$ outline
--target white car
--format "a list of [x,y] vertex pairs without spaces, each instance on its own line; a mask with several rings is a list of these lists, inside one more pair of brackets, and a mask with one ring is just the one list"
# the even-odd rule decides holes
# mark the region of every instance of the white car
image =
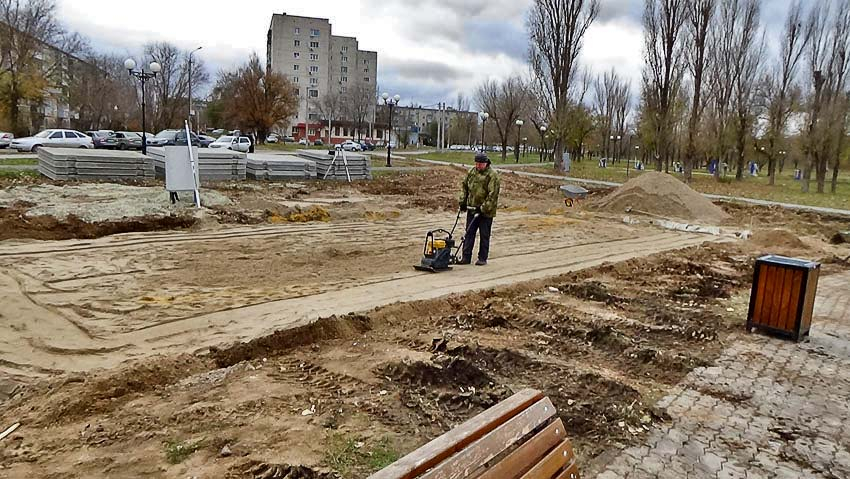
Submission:
[[264,142],[269,143],[273,144],[279,142],[279,138],[278,135],[274,134],[269,134]]
[[2,149],[8,148],[11,144],[12,140],[14,139],[14,135],[12,133],[4,132],[0,132],[0,148],[4,148]]
[[362,145],[352,140],[348,140],[339,145],[346,151],[362,151]]
[[216,149],[226,149],[246,153],[250,150],[251,143],[250,138],[243,136],[239,137],[233,136],[222,136],[208,146],[209,148]]
[[35,152],[40,147],[73,148],[84,148],[93,149],[94,146],[92,138],[74,130],[54,129],[45,130],[31,137],[14,139],[11,143],[11,148],[23,152]]

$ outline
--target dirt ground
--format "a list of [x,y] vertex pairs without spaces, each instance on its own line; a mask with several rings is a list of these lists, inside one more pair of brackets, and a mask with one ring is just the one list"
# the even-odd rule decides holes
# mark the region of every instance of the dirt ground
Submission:
[[421,275],[410,267],[420,256],[425,230],[454,223],[454,192],[463,172],[449,168],[420,173],[386,176],[354,185],[319,183],[274,185],[258,183],[216,185],[216,191],[231,201],[193,216],[191,223],[122,230],[81,230],[72,217],[56,221],[55,236],[36,234],[52,228],[24,223],[45,220],[26,214],[35,205],[15,204],[0,213],[0,218],[17,225],[0,245],[0,402],[0,430],[18,421],[23,426],[5,439],[0,454],[0,477],[362,477],[526,386],[542,389],[551,397],[574,440],[585,477],[591,477],[619,448],[640,443],[650,426],[667,420],[653,403],[695,367],[709,365],[743,327],[753,258],[769,252],[824,261],[824,275],[846,269],[850,246],[828,244],[836,232],[848,229],[846,219],[722,203],[734,226],[757,233],[750,242],[662,231],[649,225],[626,224],[619,218],[564,207],[556,183],[503,175],[503,210],[497,215],[491,264],[486,269],[462,268],[438,275]]

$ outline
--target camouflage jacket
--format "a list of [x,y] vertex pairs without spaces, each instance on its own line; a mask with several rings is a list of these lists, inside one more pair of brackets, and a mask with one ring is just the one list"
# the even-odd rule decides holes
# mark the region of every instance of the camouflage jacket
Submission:
[[499,191],[500,191],[500,181],[498,173],[490,167],[480,172],[476,168],[471,169],[463,181],[459,201],[461,204],[465,204],[470,207],[481,207],[482,213],[488,217],[495,217],[497,212]]

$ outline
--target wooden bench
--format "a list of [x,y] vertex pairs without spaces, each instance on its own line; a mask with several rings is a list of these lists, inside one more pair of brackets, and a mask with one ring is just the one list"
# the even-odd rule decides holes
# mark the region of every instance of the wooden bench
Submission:
[[576,479],[580,478],[573,450],[561,420],[556,417],[556,411],[551,401],[538,390],[525,389],[485,411],[372,475],[369,479],[455,479],[466,478],[489,479]]

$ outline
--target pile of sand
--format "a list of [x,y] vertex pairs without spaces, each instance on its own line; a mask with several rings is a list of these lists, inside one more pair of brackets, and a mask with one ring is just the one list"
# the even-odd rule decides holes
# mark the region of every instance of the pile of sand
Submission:
[[613,213],[640,213],[704,224],[720,224],[730,220],[730,216],[704,196],[669,174],[654,172],[647,172],[623,185],[607,196],[591,203],[590,208]]
[[763,247],[779,248],[788,249],[802,249],[807,248],[806,244],[799,239],[796,235],[789,231],[784,229],[763,229],[754,231],[751,240],[754,244]]

